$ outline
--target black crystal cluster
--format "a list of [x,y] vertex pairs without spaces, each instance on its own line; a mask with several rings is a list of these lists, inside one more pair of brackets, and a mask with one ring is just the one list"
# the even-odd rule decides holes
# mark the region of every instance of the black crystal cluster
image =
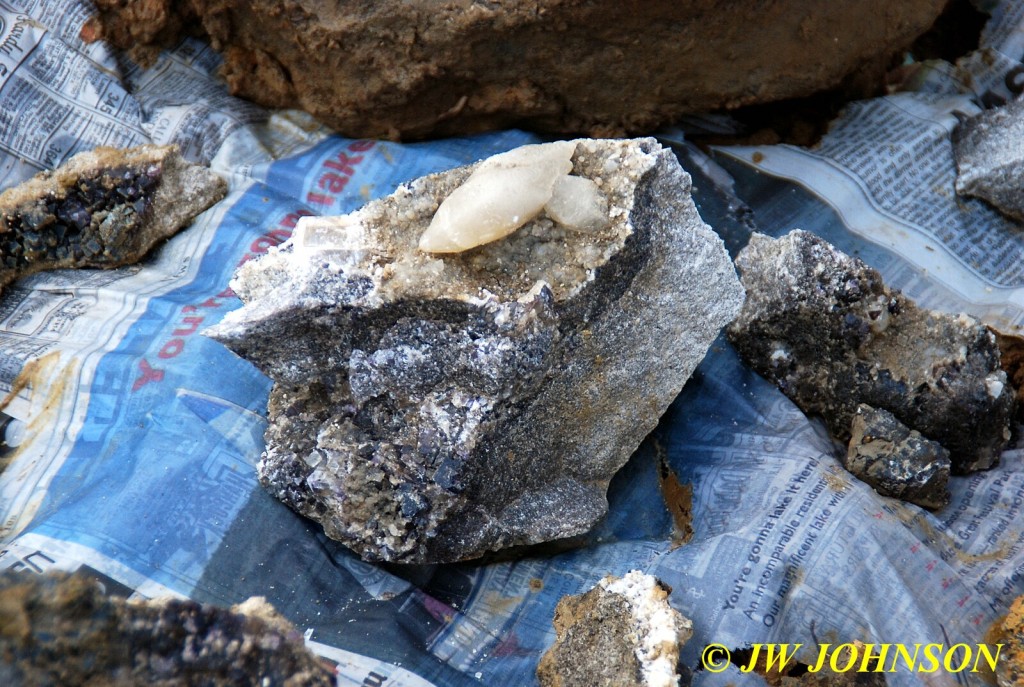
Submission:
[[[62,188],[63,192],[49,193],[33,202],[5,210],[0,216],[0,263],[6,271],[20,271],[42,261],[66,268],[87,261],[95,265],[118,260],[122,257],[121,245],[143,221],[152,204],[152,198],[161,178],[161,165],[151,164],[141,168],[124,166],[101,170],[94,175],[80,178],[72,185]],[[6,283],[14,278],[13,274],[0,276],[0,281]]]
[[335,683],[328,668],[304,647],[302,634],[265,603],[255,599],[228,609],[187,600],[169,599],[127,601],[120,596],[105,594],[101,585],[81,572],[73,575],[60,572],[37,575],[0,571],[0,685],[144,685],[148,687],[266,685],[297,687],[328,687]]

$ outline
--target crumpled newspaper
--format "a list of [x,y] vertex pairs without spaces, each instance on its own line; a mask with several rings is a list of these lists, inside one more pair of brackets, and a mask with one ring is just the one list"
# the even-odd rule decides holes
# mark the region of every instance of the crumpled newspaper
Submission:
[[[300,215],[346,213],[408,180],[540,139],[519,130],[410,145],[340,139],[299,112],[268,112],[228,96],[216,76],[219,57],[200,41],[186,39],[146,71],[77,36],[90,5],[72,0],[0,1],[0,187],[6,187],[91,146],[177,142],[191,160],[208,162],[231,183],[230,195],[141,266],[117,270],[42,273],[16,283],[0,302],[0,387],[6,396],[0,430],[6,431],[0,478],[1,568],[87,569],[114,591],[149,597],[167,593],[227,605],[261,594],[301,629],[313,649],[336,664],[340,685],[534,685],[536,662],[554,639],[551,618],[559,598],[591,588],[602,577],[641,568],[672,587],[671,603],[695,624],[681,660],[695,670],[707,644],[804,643],[799,660],[812,661],[818,642],[978,643],[1024,588],[1024,473],[1021,450],[1006,450],[997,469],[951,480],[951,504],[935,513],[879,496],[843,471],[821,421],[806,418],[778,390],[744,366],[721,337],[661,423],[612,483],[608,518],[574,548],[541,547],[517,559],[421,567],[369,565],[263,492],[256,481],[270,380],[199,332],[240,305],[227,285],[236,267],[288,239]],[[998,100],[1024,54],[1024,6],[1006,1],[996,6],[981,50],[953,65],[932,65],[914,91],[849,105],[815,150],[781,146],[717,148],[709,156],[679,137],[666,136],[695,180],[697,206],[735,254],[753,230],[778,236],[796,227],[812,231],[878,269],[890,283],[929,308],[967,312],[1010,333],[1024,325],[1024,231],[983,203],[955,196],[949,133],[959,118]],[[979,674],[888,674],[891,685],[982,684]],[[723,673],[695,672],[695,685],[763,685],[762,678],[729,667]],[[963,91],[965,73],[978,91]]]

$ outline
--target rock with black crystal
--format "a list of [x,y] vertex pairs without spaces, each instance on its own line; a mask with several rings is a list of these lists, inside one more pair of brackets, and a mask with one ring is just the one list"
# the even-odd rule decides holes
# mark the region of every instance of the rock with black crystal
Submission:
[[954,129],[952,137],[958,172],[955,187],[958,194],[978,197],[987,201],[1007,215],[1024,222],[1024,146],[1020,145],[1024,137],[1024,100],[1018,99],[1004,106],[990,109],[962,122]]
[[[690,181],[671,153],[650,139],[618,141],[580,140],[567,145],[565,173],[595,183],[582,202],[601,208],[608,220],[570,228],[549,217],[543,197],[530,205],[525,223],[515,207],[496,240],[459,252],[430,253],[419,244],[441,204],[479,168],[480,164],[422,178],[344,218],[303,218],[293,242],[241,267],[232,286],[246,305],[208,332],[273,377],[266,451],[257,469],[268,491],[369,560],[425,563],[464,560],[507,547],[560,539],[586,532],[606,511],[608,482],[656,423],[721,329],[738,312],[743,294],[721,240],[701,221],[689,196]],[[525,150],[483,167],[484,171],[524,165],[523,182],[536,182],[531,160],[548,158]],[[467,232],[462,206],[444,214],[460,219],[445,231]],[[543,175],[546,195],[557,196],[556,179]],[[487,182],[479,193],[518,193]],[[506,202],[481,205],[505,214]],[[433,235],[430,247],[449,244]]]
[[76,155],[58,169],[41,173],[29,180],[0,194],[0,289],[20,277],[47,269],[91,267],[111,268],[136,262],[160,241],[170,237],[226,194],[226,183],[209,169],[183,161],[175,146],[145,145],[128,149],[100,148]]
[[137,601],[104,594],[98,582],[82,576],[63,573],[36,575],[8,571],[0,573],[0,685],[149,685],[153,687],[171,687],[176,685],[326,687],[335,684],[330,671],[304,647],[302,634],[279,615],[265,600],[255,597],[228,610],[177,598]]
[[1000,365],[1000,356],[994,335],[981,323],[965,315],[954,316],[917,307],[913,301],[885,286],[878,272],[810,233],[796,230],[776,240],[757,233],[735,261],[748,296],[739,318],[727,329],[731,340],[747,363],[773,382],[806,413],[822,415],[835,439],[848,442],[853,419],[860,403],[888,411],[903,424],[949,450],[954,474],[992,467],[1009,439],[1015,393]]
[[692,637],[692,622],[670,606],[668,590],[652,576],[633,570],[621,578],[607,577],[583,595],[562,597],[556,608],[554,622],[557,639],[539,662],[537,674],[542,687],[676,687],[679,683],[678,664],[680,648]]
[[950,497],[947,488],[950,470],[949,452],[939,444],[906,427],[887,411],[860,404],[857,409],[851,428],[851,436],[844,464],[847,470],[882,494],[934,509],[946,506]]

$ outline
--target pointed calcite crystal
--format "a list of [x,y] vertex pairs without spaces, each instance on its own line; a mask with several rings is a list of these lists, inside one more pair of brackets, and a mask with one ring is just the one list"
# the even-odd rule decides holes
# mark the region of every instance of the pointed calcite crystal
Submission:
[[[273,377],[265,453],[258,469],[262,483],[276,496],[367,559],[419,563],[463,560],[509,546],[537,543],[584,533],[606,512],[607,483],[658,420],[722,328],[739,310],[744,296],[721,240],[702,222],[689,196],[690,181],[671,153],[650,139],[618,141],[586,140],[553,144],[555,164],[544,150],[527,150],[502,159],[421,178],[343,218],[304,218],[291,243],[240,269],[232,286],[246,305],[207,332]],[[477,237],[465,203],[487,213]],[[455,191],[479,170],[469,199]]]

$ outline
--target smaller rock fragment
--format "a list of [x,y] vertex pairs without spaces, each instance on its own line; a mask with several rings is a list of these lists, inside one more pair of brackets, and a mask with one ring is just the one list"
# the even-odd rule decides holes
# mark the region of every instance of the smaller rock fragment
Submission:
[[1024,380],[1024,337],[1003,332],[990,327],[995,336],[1000,353],[1000,363],[1002,368],[1006,373],[1010,384],[1017,389],[1016,395],[1017,421],[1024,421]]
[[678,662],[680,649],[693,634],[692,622],[670,606],[666,588],[653,576],[634,570],[621,578],[607,577],[583,595],[563,597],[556,608],[554,622],[557,639],[538,665],[537,675],[543,687],[668,687],[679,685]]
[[1004,106],[988,110],[962,122],[953,130],[952,138],[958,171],[955,187],[957,194],[977,197],[987,201],[1005,214],[1020,221],[1024,221],[1024,148],[1019,144],[1024,138],[1024,100],[1019,99]]
[[1024,596],[1019,596],[1013,602],[1006,616],[996,630],[995,641],[988,644],[1002,643],[1002,647],[999,651],[996,669],[996,679],[999,687],[1024,687]]
[[208,168],[188,163],[179,154],[176,146],[145,145],[128,149],[100,148],[74,156],[57,170],[42,172],[29,180],[0,194],[0,289],[20,277],[48,269],[89,267],[112,268],[136,262],[159,241],[168,238],[225,195],[228,185]]
[[994,335],[983,325],[967,315],[955,316],[918,307],[913,301],[885,286],[878,272],[810,233],[797,230],[777,239],[756,233],[735,261],[748,296],[741,313],[726,331],[740,354],[753,368],[773,382],[806,413],[823,416],[834,438],[847,443],[859,403],[890,412],[898,421],[948,449],[954,474],[992,467],[1009,440],[1016,393],[1000,365],[1000,352]]
[[150,687],[256,685],[298,687],[330,687],[335,681],[326,666],[304,647],[302,635],[263,599],[255,597],[228,609],[177,599],[134,601],[104,594],[98,583],[83,576],[58,573],[35,575],[0,571],[0,685],[146,685]]
[[950,495],[947,490],[950,468],[949,452],[936,442],[928,440],[915,430],[910,430],[886,410],[860,404],[853,419],[850,441],[844,463],[847,470],[882,494],[934,509],[941,508],[949,502]]

